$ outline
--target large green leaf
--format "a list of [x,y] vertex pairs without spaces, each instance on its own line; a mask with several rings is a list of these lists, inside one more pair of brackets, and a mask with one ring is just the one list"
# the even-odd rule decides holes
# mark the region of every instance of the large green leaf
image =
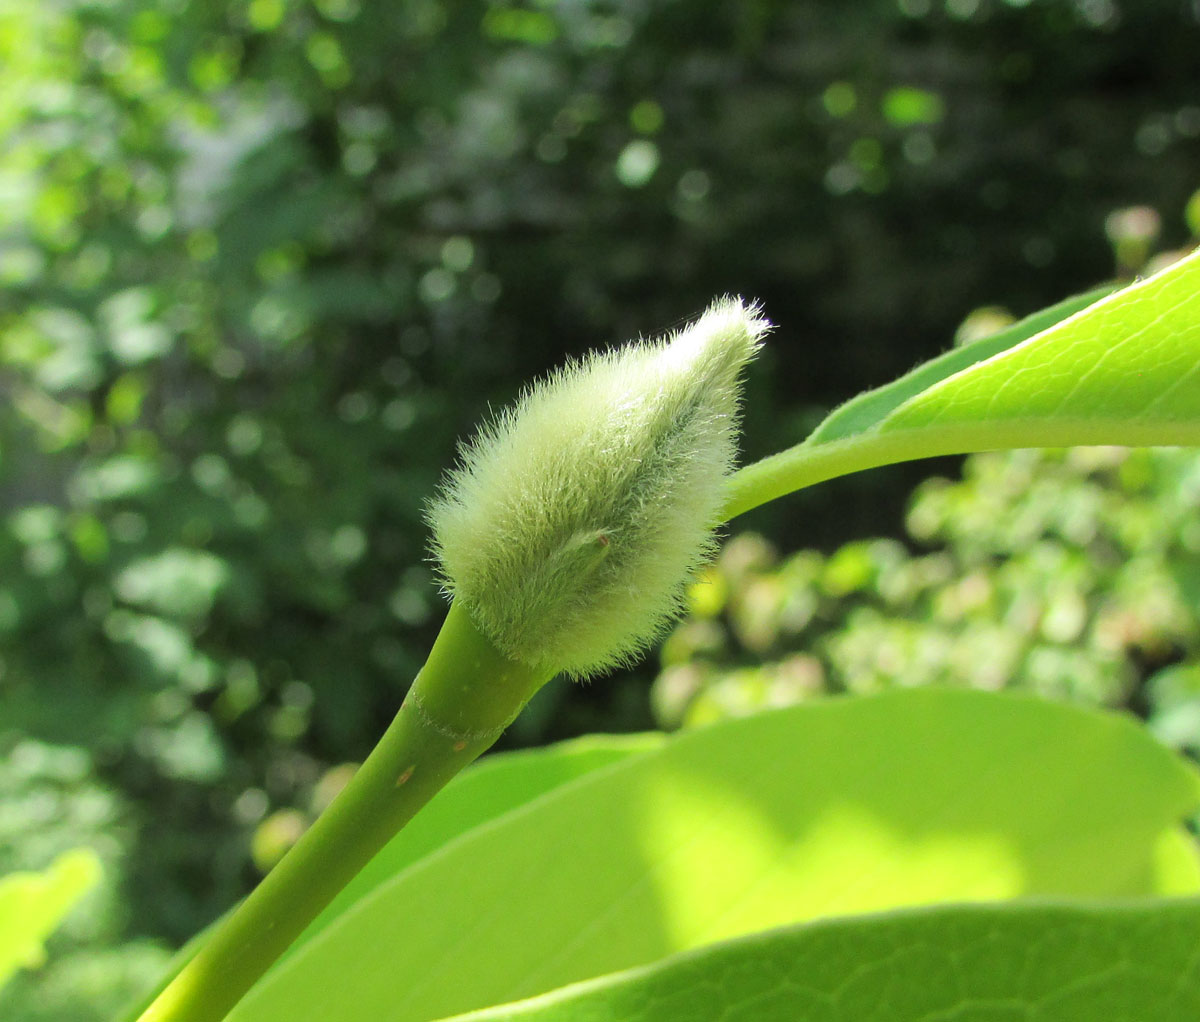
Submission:
[[[429,807],[408,824],[368,863],[292,945],[284,960],[374,889],[431,852],[451,842],[454,838],[585,774],[660,746],[664,736],[651,734],[592,736],[558,743],[544,748],[489,755],[456,777]],[[135,1021],[169,981],[195,956],[208,936],[208,931],[199,934],[174,956],[159,984],[127,1009],[121,1018]]]
[[676,956],[663,963],[567,988],[532,1000],[457,1017],[456,1022],[679,1022],[718,1018],[725,1022],[1094,1022],[1179,1022],[1200,1017],[1200,901],[1191,899],[1102,906],[1061,904],[940,907],[826,922],[769,932]]
[[[861,396],[836,410],[804,443],[739,470],[731,479],[725,513],[729,518],[774,498],[834,476],[894,462],[938,455],[1007,448],[1093,444],[1144,445],[1200,444],[1200,255],[1199,251],[1147,279],[1097,301],[1062,320],[1070,301],[1015,326],[1010,333],[934,360],[888,386]],[[1032,325],[1057,320],[1053,326],[1013,344]]]
[[289,955],[381,883],[466,832],[523,805],[564,784],[590,772],[658,747],[663,741],[662,735],[653,733],[621,736],[591,736],[532,750],[491,755],[458,775],[436,799],[406,826],[356,875],[289,950]]
[[746,933],[805,920],[939,901],[1003,899],[1025,895],[1130,896],[1200,890],[1200,861],[1178,821],[1200,804],[1200,781],[1190,768],[1127,719],[1016,696],[925,689],[814,703],[684,733],[659,748],[579,779],[462,836],[370,892],[263,980],[230,1016],[230,1022],[420,1020],[511,1001]]

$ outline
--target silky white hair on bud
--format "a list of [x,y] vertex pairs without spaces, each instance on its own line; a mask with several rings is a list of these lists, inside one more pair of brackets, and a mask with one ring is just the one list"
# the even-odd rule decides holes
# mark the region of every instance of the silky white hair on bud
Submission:
[[514,405],[483,426],[467,445],[427,512],[443,586],[501,651],[519,662],[587,678],[630,662],[647,649],[681,610],[686,584],[714,552],[714,531],[723,499],[723,484],[733,465],[739,421],[741,370],[754,355],[770,325],[755,306],[728,297],[715,302],[697,321],[664,339],[636,342],[570,363],[528,388]]

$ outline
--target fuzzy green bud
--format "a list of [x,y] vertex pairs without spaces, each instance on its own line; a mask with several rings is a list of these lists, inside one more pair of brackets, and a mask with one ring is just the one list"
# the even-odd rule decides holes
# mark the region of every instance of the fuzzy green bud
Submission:
[[444,586],[498,648],[516,661],[585,678],[629,662],[646,649],[680,611],[686,583],[714,551],[713,531],[723,502],[723,483],[733,464],[738,426],[740,375],[769,326],[756,309],[734,299],[721,299],[693,324],[666,338],[590,355],[535,384],[460,450],[460,461],[428,511]]

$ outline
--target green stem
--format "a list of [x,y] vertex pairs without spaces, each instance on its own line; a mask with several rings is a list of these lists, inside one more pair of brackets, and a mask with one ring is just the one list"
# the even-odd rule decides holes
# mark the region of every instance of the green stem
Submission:
[[1200,424],[1191,421],[1143,423],[1119,419],[1087,421],[1034,419],[1015,421],[937,424],[924,428],[865,431],[845,438],[821,443],[804,442],[741,468],[726,481],[722,523],[772,500],[823,481],[879,466],[931,457],[1007,449],[1061,447],[1084,445],[1159,446],[1200,444]]
[[921,456],[913,454],[911,444],[887,444],[887,437],[882,444],[878,435],[860,435],[851,438],[818,445],[800,444],[745,466],[734,473],[726,482],[725,491],[726,500],[721,513],[721,521],[725,522],[770,501],[826,480],[858,471]]
[[428,659],[391,725],[348,785],[309,830],[143,1013],[139,1022],[219,1022],[353,876],[451,778],[493,744],[549,675],[506,658],[474,626],[466,612],[455,605],[450,611]]

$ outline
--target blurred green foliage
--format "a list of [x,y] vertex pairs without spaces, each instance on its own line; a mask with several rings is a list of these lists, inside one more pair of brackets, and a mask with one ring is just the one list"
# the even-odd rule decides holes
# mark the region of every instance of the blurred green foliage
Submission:
[[[250,840],[265,867],[342,777],[329,767],[364,756],[423,658],[442,611],[428,571],[422,509],[460,433],[564,356],[679,321],[725,291],[761,298],[780,329],[750,386],[745,449],[752,458],[797,441],[829,406],[934,354],[971,307],[1028,312],[1199,235],[1200,106],[1195,93],[1196,12],[1174,0],[1118,3],[978,0],[871,2],[540,3],[415,0],[52,0],[0,0],[0,745],[8,818],[0,847],[4,868],[41,869],[67,847],[96,847],[106,865],[103,887],[56,945],[40,986],[23,976],[4,994],[6,1018],[87,1018],[225,907],[255,879]],[[749,523],[788,549],[882,532],[916,468],[858,477],[756,513]],[[650,724],[643,683],[628,675],[585,689],[550,688],[506,741],[514,743]],[[1072,614],[1067,596],[1037,676],[1061,688],[1072,657],[1100,671],[1100,653],[1065,641]],[[887,545],[838,556],[872,574],[913,559]],[[877,677],[889,664],[847,638],[837,668]],[[1111,649],[1112,678],[1073,685],[1115,700],[1135,684]],[[879,633],[903,631],[904,616],[862,596]],[[1184,706],[1192,675],[1174,672],[1154,690]],[[908,582],[915,608],[931,585]],[[1038,570],[1062,583],[1049,552]]]
[[46,965],[27,958],[22,964],[37,971],[20,971],[0,993],[5,1018],[47,1022],[108,1022],[123,1005],[154,982],[167,963],[168,953],[156,943],[128,935],[134,921],[122,890],[147,878],[130,876],[136,833],[129,800],[97,777],[90,757],[82,748],[46,745],[8,730],[0,744],[0,893],[13,894],[11,883],[39,886],[25,895],[36,898],[36,912],[0,897],[0,918],[8,907],[18,918],[0,919],[2,936],[12,939],[12,926],[29,928],[43,914],[58,908],[57,899],[83,900],[48,944],[53,950]]
[[44,942],[63,917],[99,880],[101,869],[97,855],[90,849],[83,848],[64,853],[44,872],[18,872],[0,877],[0,988],[21,968],[32,968],[43,964],[45,959]]
[[827,555],[811,549],[781,558],[767,540],[750,532],[732,537],[705,578],[692,586],[690,614],[664,643],[653,695],[659,723],[674,728],[827,694],[935,684],[991,689],[1019,687],[1053,698],[1132,709],[1148,718],[1151,729],[1172,746],[1200,754],[1200,464],[1200,454],[1182,449],[1079,448],[975,455],[967,460],[962,481],[931,478],[916,491],[907,513],[908,542],[888,538],[849,542]]

